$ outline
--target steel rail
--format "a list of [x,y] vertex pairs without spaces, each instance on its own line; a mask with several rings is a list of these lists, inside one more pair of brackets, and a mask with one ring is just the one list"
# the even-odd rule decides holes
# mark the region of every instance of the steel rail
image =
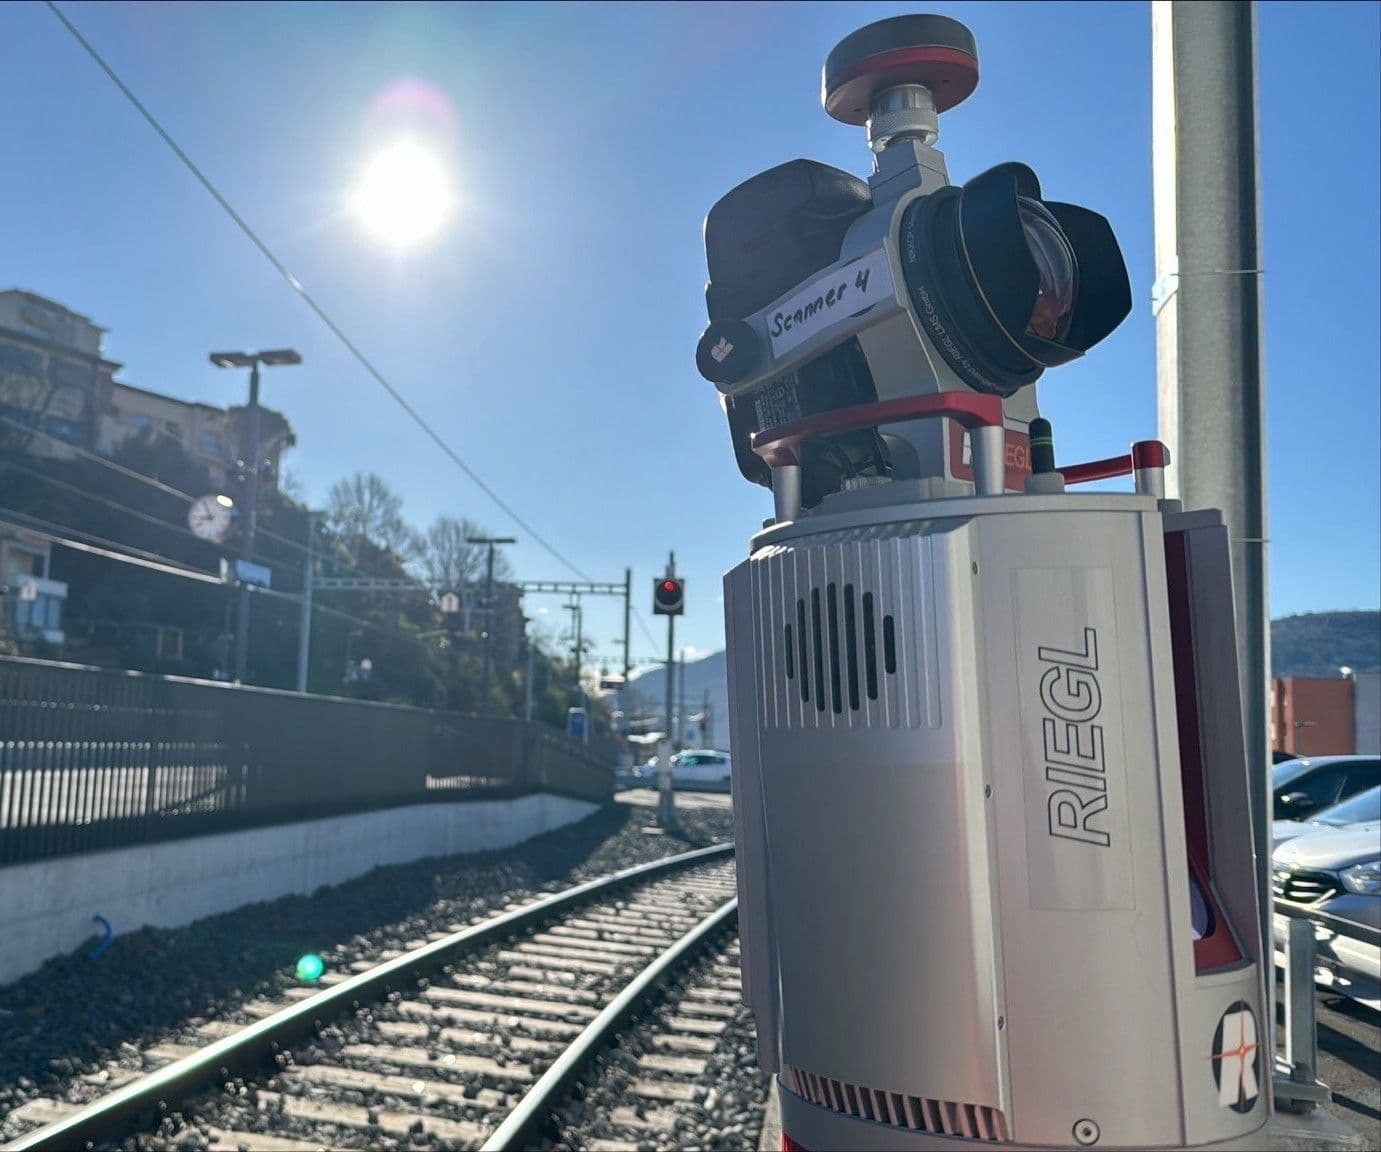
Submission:
[[503,1122],[482,1146],[481,1152],[507,1152],[533,1146],[536,1132],[579,1076],[582,1070],[607,1044],[610,1034],[638,1008],[651,990],[665,981],[729,921],[737,916],[738,900],[734,898],[722,905],[653,960],[591,1021],[520,1100]]
[[92,1144],[113,1142],[171,1110],[175,1104],[203,1090],[210,1082],[223,1082],[237,1073],[273,1063],[275,1055],[305,1036],[315,1033],[326,1018],[355,1010],[364,1001],[383,998],[408,980],[550,917],[553,913],[579,904],[590,898],[660,874],[674,872],[734,853],[733,843],[711,846],[640,865],[592,880],[494,917],[388,961],[284,1009],[89,1104],[69,1116],[39,1128],[0,1147],[0,1152],[66,1152]]

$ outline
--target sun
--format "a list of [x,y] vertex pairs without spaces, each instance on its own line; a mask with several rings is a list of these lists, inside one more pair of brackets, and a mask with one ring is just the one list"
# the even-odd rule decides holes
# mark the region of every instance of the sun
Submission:
[[439,157],[415,139],[403,139],[384,148],[370,160],[354,198],[354,214],[366,228],[382,241],[396,248],[411,248],[436,235],[447,221],[453,209],[454,198],[449,173]]

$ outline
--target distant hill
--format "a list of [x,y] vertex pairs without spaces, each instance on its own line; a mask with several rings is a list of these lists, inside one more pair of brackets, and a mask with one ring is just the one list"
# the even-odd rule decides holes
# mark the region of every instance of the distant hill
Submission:
[[[725,652],[718,651],[698,660],[685,662],[684,697],[687,717],[701,713],[708,692],[710,720],[707,744],[727,750],[729,738],[727,711],[727,668]],[[630,686],[636,700],[660,716],[665,706],[665,681],[663,668],[655,668],[633,678]],[[682,686],[677,682],[676,689],[679,697]]]
[[1273,677],[1304,676],[1337,677],[1339,666],[1347,666],[1359,671],[1381,669],[1381,611],[1353,611],[1303,614],[1274,620],[1271,624],[1271,661]]

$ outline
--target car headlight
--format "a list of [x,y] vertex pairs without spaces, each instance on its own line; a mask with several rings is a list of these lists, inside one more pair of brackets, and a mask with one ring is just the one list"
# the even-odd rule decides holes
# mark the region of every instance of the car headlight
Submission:
[[1351,892],[1363,894],[1381,895],[1381,858],[1355,865],[1340,872],[1341,879],[1345,887]]

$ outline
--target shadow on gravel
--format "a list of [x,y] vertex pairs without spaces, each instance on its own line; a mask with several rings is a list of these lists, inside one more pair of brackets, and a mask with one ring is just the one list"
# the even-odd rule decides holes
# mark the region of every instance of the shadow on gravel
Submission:
[[176,929],[144,929],[117,937],[99,960],[91,958],[95,937],[78,952],[58,958],[0,991],[0,1116],[46,1082],[98,1069],[121,1053],[121,1045],[147,1046],[188,1022],[232,1009],[247,1000],[297,982],[292,974],[298,958],[307,952],[325,953],[330,967],[334,948],[351,956],[370,955],[502,906],[517,892],[549,891],[649,860],[731,837],[727,822],[688,814],[678,835],[647,835],[642,829],[653,822],[648,812],[612,803],[583,820],[509,849],[427,860],[381,868],[339,886],[243,908]]

